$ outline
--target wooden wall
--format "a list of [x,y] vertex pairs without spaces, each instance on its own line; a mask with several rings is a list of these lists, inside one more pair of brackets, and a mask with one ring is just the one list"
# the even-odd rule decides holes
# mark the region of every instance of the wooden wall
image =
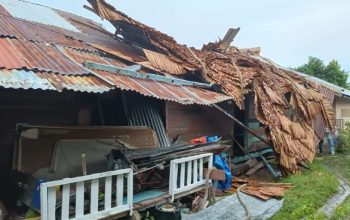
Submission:
[[182,105],[172,102],[166,102],[166,111],[165,109],[166,116],[166,129],[170,140],[179,134],[181,134],[181,140],[186,142],[194,138],[205,136],[215,136],[213,135],[224,136],[227,140],[233,133],[233,122],[227,118],[227,117],[217,110],[207,106],[191,105]]
[[[24,123],[40,125],[102,125],[102,121],[100,116],[96,94],[83,93],[65,92],[60,93],[49,91],[0,89],[0,173],[11,167],[12,155],[15,137],[16,123]],[[104,117],[105,125],[126,125],[126,121],[122,109],[122,105],[120,99],[120,94],[99,95]]]

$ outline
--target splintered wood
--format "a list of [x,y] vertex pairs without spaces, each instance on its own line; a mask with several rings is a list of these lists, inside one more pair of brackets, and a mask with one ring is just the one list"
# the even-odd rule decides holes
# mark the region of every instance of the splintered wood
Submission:
[[263,200],[267,200],[271,198],[280,198],[284,197],[286,190],[292,188],[292,184],[286,183],[269,183],[247,179],[241,179],[237,177],[233,178],[232,186],[230,189],[226,190],[226,192],[230,192],[232,193],[237,191],[238,187],[239,187],[244,184],[246,184],[240,191],[249,195],[254,196]]

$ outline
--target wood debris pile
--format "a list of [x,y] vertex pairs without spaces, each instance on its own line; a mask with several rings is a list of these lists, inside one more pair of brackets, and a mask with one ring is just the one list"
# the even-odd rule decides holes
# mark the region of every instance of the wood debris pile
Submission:
[[246,184],[245,186],[240,189],[240,191],[249,195],[254,196],[263,200],[267,200],[271,198],[280,198],[284,197],[286,190],[287,190],[293,187],[292,184],[288,183],[269,183],[247,179],[241,179],[237,177],[233,178],[232,186],[233,187],[226,191],[229,192],[237,192],[238,187],[239,187],[244,184]]
[[[168,73],[179,76],[189,72],[196,73],[207,81],[221,85],[224,93],[231,96],[240,109],[244,109],[245,96],[249,93],[255,93],[255,113],[258,120],[265,125],[267,133],[273,145],[281,169],[286,173],[295,173],[299,172],[304,163],[313,161],[315,154],[315,147],[317,138],[314,131],[312,120],[321,115],[328,128],[333,129],[335,124],[334,115],[331,104],[324,95],[320,93],[317,85],[291,71],[284,69],[253,52],[246,51],[231,47],[222,51],[219,43],[211,44],[199,50],[178,44],[173,38],[139,22],[134,20],[116,9],[103,0],[89,0],[94,12],[101,17],[110,21],[125,39],[143,46],[147,50],[165,55],[170,59],[149,59],[149,64]],[[148,51],[146,57],[151,55]]]

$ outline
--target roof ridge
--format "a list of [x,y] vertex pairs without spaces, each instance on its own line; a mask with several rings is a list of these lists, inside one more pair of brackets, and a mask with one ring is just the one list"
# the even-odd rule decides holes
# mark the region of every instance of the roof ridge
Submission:
[[34,5],[48,8],[53,9],[55,9],[49,6],[43,5],[38,3],[32,2],[25,0],[16,0],[19,1],[30,4]]

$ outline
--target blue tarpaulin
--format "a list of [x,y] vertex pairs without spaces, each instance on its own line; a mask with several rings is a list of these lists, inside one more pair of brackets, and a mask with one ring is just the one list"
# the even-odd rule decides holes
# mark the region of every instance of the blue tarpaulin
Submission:
[[232,176],[230,167],[229,166],[226,162],[221,156],[217,155],[215,155],[214,158],[214,165],[217,169],[224,170],[225,174],[225,181],[219,181],[218,184],[218,188],[221,189],[227,189],[231,187],[232,180]]

